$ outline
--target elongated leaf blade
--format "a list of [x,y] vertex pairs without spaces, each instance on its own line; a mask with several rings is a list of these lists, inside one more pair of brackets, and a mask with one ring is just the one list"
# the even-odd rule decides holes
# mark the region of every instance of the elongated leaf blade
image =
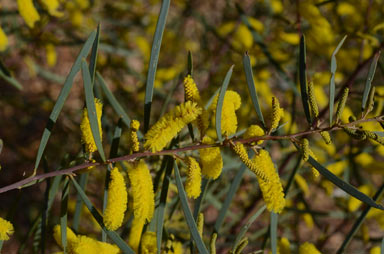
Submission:
[[228,71],[225,77],[222,85],[220,91],[217,104],[216,111],[216,131],[218,139],[221,142],[223,140],[221,132],[221,122],[222,110],[225,94],[229,84],[229,82],[231,78],[234,66],[233,64]]
[[246,168],[245,164],[242,164],[231,184],[231,185],[225,200],[222,206],[214,226],[214,230],[218,235],[226,215],[233,198],[237,191],[240,185],[243,176],[245,172]]
[[259,119],[265,128],[265,124],[263,116],[260,105],[258,99],[257,93],[254,81],[253,76],[252,68],[249,55],[246,53],[243,58],[243,64],[245,73],[249,92],[250,92],[251,97],[252,101],[253,104]]
[[336,55],[340,49],[344,42],[347,37],[347,35],[345,35],[342,40],[341,40],[332,54],[331,61],[331,76],[329,88],[330,92],[329,97],[329,109],[330,115],[329,113],[330,126],[332,126],[333,119],[333,115],[334,109],[333,111],[334,106],[335,88],[335,76],[337,68]]
[[101,130],[99,129],[98,122],[98,118],[95,105],[94,98],[93,89],[91,81],[91,78],[87,64],[85,60],[84,61],[83,59],[81,69],[82,67],[82,73],[85,93],[86,103],[88,114],[89,121],[93,137],[97,148],[101,157],[105,163],[106,159],[104,152],[100,135]]
[[270,216],[271,218],[270,228],[271,238],[271,246],[272,254],[276,254],[277,252],[277,234],[278,218],[278,214],[273,212],[272,211]]
[[84,203],[87,207],[104,232],[106,232],[109,238],[120,248],[123,253],[131,254],[135,254],[135,253],[126,243],[115,231],[111,231],[107,230],[103,222],[103,219],[101,215],[93,205],[85,193],[77,182],[72,176],[71,178],[72,182],[75,188],[80,195],[83,200]]
[[187,61],[188,69],[188,74],[192,76],[193,74],[193,57],[191,51],[188,51],[188,63]]
[[13,86],[18,89],[21,90],[23,89],[22,85],[12,76],[10,71],[6,68],[4,64],[0,61],[0,77]]
[[[73,217],[72,229],[76,232],[78,231],[79,227],[82,210],[83,206],[83,202],[81,197],[80,194],[77,194],[76,202],[75,207],[75,211]],[[87,172],[80,175],[80,186],[85,192],[87,184],[88,180],[89,172]]]
[[95,77],[96,67],[98,53],[98,49],[100,37],[100,23],[97,28],[95,40],[94,40],[91,52],[90,60],[89,71],[91,78],[92,85],[93,87]]
[[165,27],[168,11],[170,4],[170,0],[163,0],[162,3],[155,31],[154,38],[152,45],[148,71],[146,85],[145,99],[144,112],[144,134],[149,128],[150,117],[153,92],[154,84],[156,73],[159,56],[161,45],[163,34]]
[[312,122],[310,114],[308,96],[307,90],[308,91],[307,85],[306,68],[306,53],[305,38],[303,34],[300,40],[299,65],[299,74],[300,82],[301,96],[304,112],[307,120],[310,125]]
[[374,77],[377,65],[380,55],[380,51],[378,52],[377,52],[372,60],[369,70],[363,94],[362,103],[362,111],[364,111],[366,107],[367,102],[369,93],[371,89],[372,82]]
[[74,78],[77,73],[81,67],[81,60],[87,56],[95,39],[96,33],[97,32],[93,31],[88,38],[85,43],[75,61],[65,81],[62,89],[55,104],[51,113],[46,127],[44,130],[42,138],[39,146],[35,163],[35,172],[39,165],[53,127],[57,119],[68,96],[72,86]]
[[382,210],[384,210],[383,206],[376,203],[376,202],[366,195],[358,190],[354,187],[348,183],[342,180],[335,175],[316,161],[313,157],[310,156],[308,162],[319,171],[319,173],[323,175],[326,178],[348,194],[363,202],[369,206]]
[[69,188],[69,184],[70,182],[67,177],[64,181],[61,203],[60,221],[61,233],[61,243],[63,247],[64,253],[66,253],[67,249],[67,212]]
[[189,207],[187,198],[181,179],[178,167],[176,161],[174,164],[174,168],[177,187],[179,196],[181,203],[181,204],[185,217],[187,223],[192,237],[200,254],[207,254],[209,253],[201,238],[199,233],[194,219],[193,218],[192,213]]

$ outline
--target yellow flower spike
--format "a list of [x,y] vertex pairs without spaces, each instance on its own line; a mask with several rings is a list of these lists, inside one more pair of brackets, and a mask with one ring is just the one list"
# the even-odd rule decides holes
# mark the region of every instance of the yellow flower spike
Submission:
[[[80,127],[82,134],[82,143],[86,145],[85,146],[86,152],[91,153],[97,151],[97,148],[95,143],[90,125],[89,120],[87,109],[88,108],[84,108],[83,112],[83,116]],[[94,99],[96,110],[96,111],[98,126],[100,134],[100,139],[102,139],[101,117],[102,115],[102,106],[103,106],[100,100],[96,98]]]
[[308,91],[309,103],[310,109],[312,113],[312,117],[317,118],[319,114],[318,106],[316,101],[314,89],[314,85],[313,82],[310,82],[308,85]]
[[309,142],[305,137],[302,141],[301,145],[301,149],[303,158],[303,161],[308,161],[309,157],[309,150],[310,150],[309,146]]
[[303,192],[305,197],[308,197],[309,195],[310,194],[308,185],[305,179],[299,174],[295,174],[295,178],[294,178],[298,186],[302,191]]
[[[265,135],[265,133],[263,129],[260,126],[256,125],[251,125],[246,131],[244,134],[244,138],[252,138],[261,136]],[[261,145],[259,144],[263,143],[263,140],[260,140],[256,142],[257,145]],[[254,144],[254,143],[255,142],[251,143]]]
[[145,135],[146,141],[144,145],[145,149],[149,149],[155,152],[162,150],[178,133],[180,131],[189,123],[193,121],[201,114],[202,110],[196,103],[188,101],[176,107],[172,110],[166,114],[156,123],[155,123]]
[[46,52],[46,59],[48,66],[52,67],[56,65],[57,57],[55,48],[53,44],[48,44],[45,46]]
[[343,91],[343,93],[338,105],[336,113],[336,117],[335,121],[337,124],[342,115],[346,102],[348,97],[349,89],[347,86]]
[[9,240],[9,238],[14,232],[14,228],[11,222],[8,221],[0,217],[0,241]]
[[213,233],[210,240],[210,254],[216,254],[216,247],[217,233]]
[[135,120],[132,120],[130,128],[129,139],[129,145],[133,153],[134,152],[138,152],[140,148],[140,144],[138,139],[137,132],[140,126],[140,125],[139,121]]
[[135,220],[143,219],[144,221],[148,221],[152,219],[154,210],[154,191],[152,179],[150,172],[146,164],[143,160],[138,161],[128,165],[128,169],[127,171],[131,186],[132,197],[133,201],[133,211]]
[[[236,114],[236,110],[240,109],[241,103],[241,99],[240,95],[236,92],[235,91],[227,90],[225,94],[223,103],[222,107],[221,124],[221,131],[224,136],[229,136],[236,133],[238,123]],[[214,116],[216,113],[216,109],[219,95],[216,95],[216,96],[213,102],[210,107],[210,110],[212,110]]]
[[300,245],[299,250],[299,254],[321,254],[321,252],[312,244],[308,242],[303,243],[305,244]]
[[266,181],[261,178],[258,178],[259,183],[263,196],[265,202],[268,210],[277,213],[281,213],[285,205],[285,201],[283,189],[278,173],[275,168],[274,164],[267,150],[260,150],[258,154],[252,159],[252,162],[257,165],[258,168],[262,169],[265,173],[269,180],[270,181]]
[[269,181],[268,175],[266,173],[262,167],[258,167],[253,161],[249,159],[247,152],[243,144],[239,143],[238,143],[233,146],[232,147],[233,151],[238,155],[241,160],[250,170],[254,172],[256,176],[264,181]]
[[201,238],[204,239],[202,238],[203,236],[204,220],[204,215],[203,213],[199,213],[197,220],[197,228]]
[[57,17],[61,17],[63,16],[63,12],[57,10],[60,6],[60,4],[58,0],[41,0],[41,2],[46,10],[47,10],[50,15]]
[[380,254],[381,252],[381,247],[380,246],[376,246],[372,248],[371,247],[369,254]]
[[201,100],[200,96],[199,91],[195,82],[191,76],[192,75],[188,75],[188,76],[184,78],[184,83],[183,81],[185,92],[185,100],[199,103]]
[[[311,166],[312,171],[312,175],[315,180],[318,176],[319,178],[320,173],[318,171],[315,167]],[[317,161],[318,160],[317,158],[311,149],[309,149],[309,156],[310,156],[315,160]]]
[[7,36],[1,27],[0,28],[0,51],[5,51],[7,49],[8,45],[8,38]]
[[109,187],[108,188],[108,192],[107,205],[103,215],[103,221],[107,229],[113,231],[118,229],[122,224],[124,217],[125,212],[127,208],[127,197],[128,197],[125,180],[123,175],[119,171],[116,167],[111,170]]
[[[67,227],[67,233],[66,231],[67,237],[67,249],[68,251],[72,251],[78,240],[76,235],[75,234],[71,229]],[[62,247],[61,236],[61,227],[60,225],[56,225],[53,230],[53,236],[57,244],[61,247]]]
[[26,23],[30,28],[33,28],[36,22],[40,20],[40,16],[33,4],[33,0],[17,0],[18,8],[20,14]]
[[332,142],[329,132],[325,131],[321,131],[320,134],[322,137],[324,141],[327,145],[331,144]]
[[155,232],[147,231],[143,234],[141,242],[141,254],[157,254],[157,239],[156,234]]
[[195,199],[199,197],[201,192],[201,169],[197,161],[192,157],[188,157],[187,160],[188,169],[187,170],[187,179],[185,185],[185,190],[188,197],[191,198]]
[[82,236],[78,236],[78,241],[74,244],[73,249],[70,253],[79,254],[92,254],[96,253],[101,254],[118,254],[120,253],[120,249],[115,245],[104,242],[101,242],[89,237],[81,235]]
[[272,97],[272,105],[271,122],[271,126],[270,130],[273,130],[277,128],[281,118],[284,116],[284,112],[282,108],[280,108],[280,104],[277,98],[276,97]]
[[[220,175],[222,171],[223,165],[223,161],[219,147],[215,147],[211,148],[207,148],[201,149],[199,150],[201,165],[202,163],[202,174],[206,176],[206,177],[214,180],[218,178]],[[205,144],[213,144],[214,140],[207,136],[203,138],[202,143]]]
[[131,226],[128,242],[129,246],[136,252],[134,253],[138,253],[138,251],[140,243],[142,231],[145,223],[145,219],[141,218],[134,217],[134,219]]
[[[361,206],[362,202],[359,200],[353,197],[350,197],[348,201],[348,209],[350,212],[354,212],[355,211]],[[361,185],[358,189],[358,190],[366,195],[370,195],[372,190],[371,189],[369,185]]]
[[290,245],[290,243],[288,239],[284,237],[282,237],[278,242],[278,252],[276,253],[283,254],[291,254]]
[[[309,229],[313,229],[314,223],[313,219],[310,213],[304,213],[303,212],[302,217],[305,223]],[[298,209],[303,210],[305,209],[305,205],[304,204],[300,202],[298,205]]]

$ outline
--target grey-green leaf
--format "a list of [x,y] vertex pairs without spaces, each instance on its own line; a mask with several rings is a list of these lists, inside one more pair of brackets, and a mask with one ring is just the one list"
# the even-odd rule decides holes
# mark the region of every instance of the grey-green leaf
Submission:
[[303,34],[300,40],[299,63],[299,76],[300,82],[301,96],[304,112],[307,120],[310,125],[312,123],[310,115],[309,104],[308,100],[307,87],[306,66],[306,53],[305,38]]
[[272,254],[276,254],[277,252],[277,234],[278,218],[278,214],[273,212],[272,211],[270,215],[271,221],[270,225],[271,241],[271,246]]
[[377,52],[372,60],[369,70],[363,94],[362,103],[362,110],[363,112],[365,108],[367,103],[368,97],[371,87],[372,82],[374,77],[377,65],[380,55],[380,51],[378,52]]

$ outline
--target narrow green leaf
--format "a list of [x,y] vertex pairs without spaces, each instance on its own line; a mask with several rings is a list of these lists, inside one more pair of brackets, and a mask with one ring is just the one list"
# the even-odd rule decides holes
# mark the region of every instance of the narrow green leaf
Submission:
[[243,58],[243,64],[247,82],[249,92],[251,96],[252,102],[253,104],[259,119],[265,128],[265,124],[263,116],[260,105],[259,104],[257,93],[253,77],[252,67],[251,65],[250,58],[247,52],[246,52]]
[[93,43],[90,59],[89,72],[90,73],[92,86],[93,86],[95,78],[96,67],[97,61],[98,49],[100,37],[100,23],[99,23],[97,28],[96,37]]
[[[79,193],[77,195],[75,207],[75,210],[73,218],[72,229],[76,232],[78,231],[79,227],[80,221],[83,205],[82,199]],[[80,187],[85,191],[86,189],[89,173],[90,172],[86,172],[80,175]]]
[[176,162],[175,161],[174,166],[174,167],[176,182],[178,193],[181,203],[181,204],[185,217],[187,223],[192,237],[200,254],[207,254],[209,253],[201,238],[199,233],[194,219],[193,218],[191,211],[189,207],[187,198],[181,179],[178,167]]
[[168,10],[170,5],[170,0],[163,0],[162,3],[155,31],[154,38],[152,45],[148,71],[146,85],[145,101],[144,110],[144,133],[146,133],[149,128],[151,108],[153,93],[154,84],[156,73],[159,56],[161,45],[163,33],[165,28],[166,20],[168,14]]
[[81,60],[87,56],[91,48],[91,46],[94,41],[96,34],[94,30],[90,35],[82,48],[73,65],[65,81],[62,89],[55,104],[51,113],[46,127],[44,130],[38,150],[34,168],[34,173],[35,173],[39,165],[46,146],[49,138],[51,134],[52,129],[57,119],[68,96],[72,86],[74,78],[77,73],[81,67]]
[[222,108],[226,91],[230,81],[232,74],[234,66],[233,64],[228,71],[224,79],[223,83],[221,87],[220,92],[218,99],[216,110],[216,131],[219,142],[222,142],[223,138],[222,139],[221,128],[221,124]]
[[67,212],[69,188],[69,182],[68,178],[65,178],[64,183],[62,194],[61,203],[60,221],[61,233],[61,242],[64,253],[67,253]]
[[259,209],[251,216],[246,224],[242,227],[240,231],[237,235],[233,246],[232,250],[235,251],[235,247],[238,246],[238,245],[243,238],[246,233],[255,220],[261,215],[266,208],[265,204],[264,206],[263,206]]
[[204,178],[202,181],[201,190],[202,190],[200,195],[196,201],[195,202],[194,207],[193,218],[197,221],[198,216],[201,210],[201,207],[207,192],[208,186],[210,181],[209,180],[209,179]]
[[[108,100],[111,104],[116,113],[122,118],[122,120],[127,127],[128,127],[129,129],[131,120],[130,118],[124,110],[113,94],[109,89],[106,83],[99,72],[97,72],[96,75],[97,80],[99,85],[100,85]],[[144,137],[143,136],[139,129],[138,133],[138,137],[140,138]]]
[[162,253],[161,252],[161,247],[162,235],[163,231],[164,217],[168,192],[169,185],[173,169],[174,160],[171,156],[167,156],[164,158],[166,161],[166,170],[162,186],[160,197],[160,201],[158,206],[156,209],[156,224],[157,244],[158,254]]
[[238,189],[242,179],[243,175],[245,172],[246,168],[245,164],[242,164],[231,184],[227,195],[226,196],[225,200],[221,208],[218,216],[215,223],[214,228],[214,233],[215,231],[218,235],[219,233],[219,229],[220,229],[222,225],[227,212],[235,194]]
[[381,242],[381,252],[379,253],[384,254],[384,236]]
[[271,221],[270,225],[271,241],[271,246],[272,254],[276,254],[277,252],[277,234],[278,218],[278,214],[273,212],[272,211],[270,215]]
[[106,159],[104,152],[100,135],[101,130],[99,129],[98,122],[98,118],[95,105],[94,98],[93,90],[91,81],[91,77],[89,71],[86,61],[83,59],[81,67],[82,71],[85,95],[86,103],[88,114],[89,121],[92,133],[96,146],[101,157],[105,163]]
[[351,185],[349,183],[345,182],[336,176],[331,172],[320,164],[312,157],[310,155],[308,162],[319,171],[319,173],[323,175],[326,178],[348,194],[363,202],[369,206],[382,210],[384,210],[383,206],[378,204],[368,196],[361,192]]
[[23,88],[21,84],[12,76],[10,71],[6,68],[4,64],[0,61],[0,77],[10,84],[11,85],[20,90],[24,89]]
[[[345,248],[346,248],[353,237],[359,229],[361,225],[364,221],[367,215],[371,208],[371,206],[366,206],[363,211],[355,222],[351,230],[350,230],[342,244],[338,250],[337,253],[338,254],[344,253]],[[381,186],[376,192],[373,197],[373,201],[377,201],[377,200],[381,195],[384,191],[384,184],[381,185]]]
[[371,87],[372,82],[374,77],[378,61],[380,56],[380,52],[381,51],[377,52],[372,60],[369,70],[363,94],[362,105],[362,110],[363,112],[365,108],[367,103],[368,97]]
[[106,232],[109,238],[120,248],[123,253],[131,254],[135,254],[135,253],[118,234],[114,231],[110,231],[106,229],[101,215],[93,205],[85,193],[77,182],[72,176],[71,179],[75,188],[82,198],[84,203],[102,229],[102,230]]
[[310,125],[312,123],[310,115],[308,100],[307,87],[306,66],[306,53],[305,38],[303,34],[300,40],[299,65],[299,74],[300,82],[301,96],[304,112],[307,120]]
[[191,51],[188,51],[188,64],[187,62],[188,68],[188,74],[192,76],[193,74],[193,57]]
[[332,126],[333,122],[333,114],[335,91],[335,76],[337,68],[336,55],[347,37],[347,35],[345,35],[342,40],[341,40],[332,54],[331,59],[331,76],[329,88],[330,93],[329,96],[329,109],[330,115],[329,113],[330,121],[330,126]]

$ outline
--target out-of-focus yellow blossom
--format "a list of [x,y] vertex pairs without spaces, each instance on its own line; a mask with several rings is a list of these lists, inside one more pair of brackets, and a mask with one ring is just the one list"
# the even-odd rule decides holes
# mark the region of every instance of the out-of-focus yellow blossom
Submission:
[[143,160],[138,161],[140,162],[126,163],[128,169],[127,171],[131,186],[132,197],[133,201],[133,212],[135,220],[143,219],[145,223],[145,221],[149,221],[153,217],[154,207],[154,191],[152,179],[150,172],[146,164]]
[[[231,33],[234,32],[232,42],[233,47],[238,50],[250,49],[252,47],[253,43],[253,37],[251,32],[247,27],[246,25],[242,24],[238,24],[238,25],[234,22],[228,22],[219,27],[218,29],[218,33],[220,36],[225,38],[227,36]],[[253,18],[248,17],[248,20],[252,28],[256,30],[257,32],[261,32],[264,28],[263,24],[259,21]]]
[[8,46],[8,38],[7,36],[1,27],[0,28],[0,51],[5,51]]
[[[219,147],[215,147],[211,148],[199,149],[200,158],[202,166],[201,171],[202,169],[202,174],[206,176],[206,177],[214,180],[218,178],[220,176],[223,166],[223,161]],[[208,136],[205,136],[202,141],[203,144],[213,144],[214,140]]]
[[41,0],[41,2],[46,10],[47,10],[50,15],[57,17],[62,17],[64,12],[58,11],[59,6],[60,8],[60,4],[58,0]]
[[264,29],[264,27],[263,23],[259,20],[256,19],[252,17],[249,17],[247,18],[250,25],[254,30],[260,33],[262,33]]
[[[91,153],[97,151],[97,148],[94,139],[89,121],[88,113],[87,108],[84,108],[83,113],[83,115],[80,127],[82,135],[82,143],[85,144],[85,148],[87,152]],[[96,113],[98,126],[99,129],[100,139],[102,139],[102,132],[101,123],[102,109],[103,105],[99,99],[95,98],[94,102],[95,102]]]
[[70,20],[73,26],[78,27],[80,27],[84,22],[84,16],[82,12],[83,11],[77,10],[72,10],[74,11],[70,11]]
[[40,20],[40,16],[35,7],[34,8],[33,0],[17,0],[18,8],[20,14],[26,23],[30,28],[33,28],[36,22]]
[[46,52],[46,59],[48,66],[52,67],[56,65],[57,57],[55,48],[53,44],[48,44],[45,46]]
[[337,6],[337,13],[340,15],[352,15],[356,14],[356,10],[354,6],[354,5],[351,4],[347,2],[339,2]]
[[128,241],[129,246],[136,252],[134,253],[138,253],[142,232],[145,223],[145,219],[141,218],[134,218],[134,219],[131,226]]
[[144,61],[149,61],[150,57],[151,48],[149,42],[148,44],[148,39],[142,36],[136,36],[134,40],[136,45],[140,51],[144,58]]
[[14,233],[14,229],[12,223],[0,217],[0,241],[9,240],[9,237]]
[[281,119],[284,115],[284,111],[281,107],[280,109],[280,104],[277,98],[276,97],[272,97],[272,105],[271,122],[271,128],[269,129],[273,130],[277,128],[279,123]]
[[90,4],[90,0],[75,0],[76,5],[82,10],[84,10],[88,8],[89,8]]
[[297,184],[302,191],[306,197],[309,196],[310,192],[309,194],[309,188],[307,183],[305,179],[299,174],[295,174],[295,180]]
[[361,226],[361,230],[362,236],[363,239],[365,244],[367,244],[368,243],[370,238],[369,233],[369,229],[367,225],[368,224],[363,223]]
[[[246,132],[244,134],[244,139],[257,137],[265,135],[265,133],[263,129],[258,125],[251,125],[251,126],[247,128]],[[264,142],[262,141],[264,140],[260,140],[255,143],[258,144],[258,145]]]
[[322,86],[317,85],[315,86],[314,87],[314,91],[316,98],[316,100],[320,108],[323,108],[328,105],[329,97],[326,95]]
[[283,41],[288,43],[292,45],[298,45],[300,40],[300,36],[296,33],[292,33],[280,32],[279,35],[280,39]]
[[[351,196],[350,197],[348,203],[348,209],[350,212],[354,212],[355,211],[361,206],[362,202],[359,200]],[[371,187],[368,185],[362,185],[357,189],[361,192],[369,196],[371,196],[370,195],[372,191]]]
[[344,123],[349,123],[349,118],[350,116],[354,116],[354,115],[351,109],[347,106],[345,106],[343,112],[341,116],[341,122]]
[[189,101],[177,106],[169,112],[162,117],[157,123],[155,123],[145,135],[146,141],[144,145],[145,149],[149,149],[155,152],[162,150],[177,134],[180,131],[189,123],[193,121],[201,114],[202,110],[197,104]]
[[334,184],[331,182],[327,180],[323,180],[321,183],[321,185],[325,190],[325,191],[328,196],[332,196],[334,188]]
[[201,192],[201,169],[197,161],[192,157],[188,157],[187,160],[188,169],[187,170],[187,181],[186,179],[185,187],[186,193],[189,198],[193,198],[195,199],[199,197]]
[[271,7],[274,13],[278,14],[282,12],[283,12],[284,9],[283,4],[281,0],[272,0],[270,1]]
[[289,241],[286,237],[281,237],[283,238],[279,239],[278,244],[278,248],[277,253],[280,254],[291,254],[290,246],[290,242]]
[[[305,223],[309,229],[313,229],[314,223],[313,219],[310,213],[304,213],[301,215]],[[298,209],[303,210],[305,209],[305,206],[301,201],[298,205]]]
[[282,122],[285,123],[286,123],[283,127],[284,130],[286,134],[292,133],[296,133],[298,131],[297,124],[293,122],[292,121],[292,117],[290,113],[286,111],[285,113],[284,111],[284,116],[282,118]]
[[108,194],[107,205],[103,215],[103,221],[107,229],[113,231],[118,229],[122,224],[124,217],[125,212],[127,208],[127,198],[128,196],[125,182],[124,177],[119,171],[116,167],[112,169],[110,176],[110,181],[108,189]]
[[304,244],[300,245],[299,250],[299,254],[321,254],[321,253],[312,243],[306,242]]
[[372,248],[371,248],[369,253],[372,254],[380,254],[381,253],[381,249],[380,246],[376,246]]
[[360,153],[359,155],[355,156],[354,160],[356,160],[354,161],[364,167],[368,165],[369,165],[375,161],[373,157],[370,154],[366,153]]
[[348,162],[345,160],[340,160],[342,161],[335,162],[328,165],[327,164],[327,169],[333,173],[334,174],[338,176],[341,174],[348,165]]
[[[236,133],[238,123],[236,113],[235,111],[239,109],[241,104],[241,99],[240,95],[236,92],[235,91],[227,90],[225,94],[223,103],[222,107],[221,124],[221,131],[223,135],[228,136],[229,136]],[[215,114],[219,95],[216,95],[216,96],[212,104],[211,103],[210,109],[213,113],[214,116]],[[213,120],[215,120],[215,117],[213,117]]]
[[141,242],[141,254],[156,254],[157,252],[157,239],[156,234],[155,232],[147,231],[143,234]]
[[182,243],[174,239],[174,235],[172,233],[170,236],[170,239],[167,240],[166,247],[163,249],[162,254],[183,254],[183,252]]
[[272,212],[279,213],[282,211],[285,206],[285,201],[283,189],[279,176],[276,170],[272,160],[267,150],[260,150],[258,154],[252,159],[252,162],[257,165],[258,168],[263,171],[268,176],[268,181],[258,178],[259,183],[263,196],[263,198],[267,206],[267,209]]

